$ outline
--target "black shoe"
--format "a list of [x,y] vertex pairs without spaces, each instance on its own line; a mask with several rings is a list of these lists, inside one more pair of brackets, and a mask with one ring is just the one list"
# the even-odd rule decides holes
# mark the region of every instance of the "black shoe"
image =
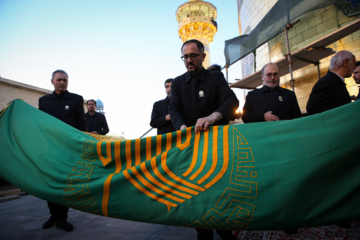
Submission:
[[72,224],[67,222],[66,220],[62,220],[64,221],[60,221],[56,223],[56,227],[62,229],[66,231],[72,231],[74,228]]
[[55,221],[51,216],[43,225],[43,229],[48,229],[54,226],[55,225]]

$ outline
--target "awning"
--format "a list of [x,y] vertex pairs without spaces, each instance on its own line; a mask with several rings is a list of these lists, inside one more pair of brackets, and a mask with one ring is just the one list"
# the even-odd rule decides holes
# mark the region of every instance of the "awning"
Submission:
[[250,53],[256,50],[257,48],[275,37],[283,31],[286,25],[294,21],[304,14],[316,10],[338,2],[340,0],[278,0],[270,10],[263,18],[257,26],[253,29],[249,35],[242,35],[229,40],[225,41],[225,47],[224,51],[226,63],[226,67],[230,67],[234,63],[248,55]]
[[[318,65],[320,60],[333,54],[335,52],[330,48],[325,47],[344,37],[360,29],[360,19],[358,19],[353,22],[343,27],[304,47],[291,54],[292,64],[292,70],[294,71],[304,67],[310,64]],[[254,89],[262,84],[261,74],[261,70],[260,70],[242,79],[235,79],[238,81],[230,85],[230,87],[242,88],[247,89]],[[283,76],[289,73],[289,65],[288,60],[286,55],[283,58],[275,62],[279,66],[280,72],[280,76]]]

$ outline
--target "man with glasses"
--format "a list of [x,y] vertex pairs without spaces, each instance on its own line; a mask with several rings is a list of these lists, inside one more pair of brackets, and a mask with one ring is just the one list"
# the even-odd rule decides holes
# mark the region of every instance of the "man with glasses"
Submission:
[[331,58],[330,63],[330,69],[325,76],[319,79],[315,84],[310,95],[306,108],[307,110],[307,114],[310,115],[323,112],[346,104],[351,102],[351,98],[348,91],[346,87],[345,78],[349,78],[352,74],[355,69],[355,64],[356,60],[354,55],[350,52],[346,51],[339,51]]
[[[280,78],[278,66],[274,63],[267,63],[262,69],[262,73],[263,87],[252,91],[247,94],[245,104],[243,108],[243,114],[242,119],[244,123],[271,121],[288,120],[301,117],[301,113],[295,93],[287,89],[279,87],[279,80]],[[289,235],[296,234],[298,229],[286,229],[285,232]]]
[[252,91],[247,94],[245,104],[243,108],[243,113],[242,120],[246,123],[270,121],[288,120],[301,117],[301,112],[296,97],[295,93],[287,89],[279,87],[279,80],[280,78],[278,66],[274,63],[267,63],[262,69],[262,73],[263,87]]
[[[185,42],[181,49],[183,61],[188,71],[182,75],[175,78],[172,84],[172,94],[169,107],[172,123],[176,130],[183,129],[188,127],[195,126],[195,135],[203,131],[208,131],[210,125],[226,125],[231,120],[235,118],[234,115],[238,107],[239,102],[234,93],[229,87],[222,73],[218,71],[209,71],[204,68],[202,64],[206,56],[204,52],[204,46],[200,41],[192,39]],[[213,230],[197,229],[198,235],[198,239],[213,239]],[[216,231],[224,239],[235,239],[230,231]]]

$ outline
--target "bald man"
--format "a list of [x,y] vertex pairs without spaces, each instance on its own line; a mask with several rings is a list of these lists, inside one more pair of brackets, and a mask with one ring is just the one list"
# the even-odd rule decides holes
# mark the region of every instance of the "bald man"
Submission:
[[262,73],[263,87],[252,91],[247,94],[245,104],[243,108],[243,113],[242,120],[246,123],[270,121],[288,120],[301,117],[301,113],[295,93],[287,89],[279,87],[280,75],[278,66],[274,63],[267,63],[262,69]]

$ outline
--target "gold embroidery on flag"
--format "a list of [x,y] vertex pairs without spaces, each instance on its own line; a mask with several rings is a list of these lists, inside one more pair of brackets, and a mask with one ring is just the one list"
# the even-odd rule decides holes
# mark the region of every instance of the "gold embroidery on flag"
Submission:
[[185,198],[190,199],[191,197],[190,195],[180,192],[163,184],[157,180],[151,175],[146,167],[145,163],[142,163],[140,166],[142,171],[149,180],[154,184],[161,188],[162,188],[167,191],[182,197]]
[[196,183],[201,184],[211,176],[211,174],[213,174],[216,168],[218,160],[218,126],[214,126],[213,129],[213,140],[212,157],[212,163],[211,167],[207,173]]
[[166,141],[166,151],[169,151],[171,148],[172,143],[171,145],[172,139],[172,133],[167,133],[166,136],[167,140]]
[[111,181],[113,177],[116,173],[120,173],[121,169],[121,159],[120,152],[121,154],[120,145],[120,141],[117,141],[113,144],[115,145],[114,149],[115,161],[115,172],[114,174],[110,174],[106,180],[105,180],[103,192],[102,209],[103,214],[104,216],[108,216],[108,206],[110,195],[110,189]]
[[163,203],[168,206],[168,210],[169,208],[170,207],[176,207],[177,205],[177,204],[170,202],[161,198],[159,198],[150,192],[145,189],[139,184],[129,175],[127,171],[123,171],[123,173],[126,179],[131,182],[134,186],[142,192],[159,202]]
[[205,188],[209,188],[222,178],[226,172],[229,164],[229,145],[228,140],[229,142],[228,131],[229,125],[227,125],[223,127],[223,164],[221,169],[219,173],[214,177],[212,181],[211,181],[205,185]]
[[[204,142],[202,158],[201,164],[199,168],[190,178],[190,180],[194,180],[204,169],[207,162],[208,146],[209,131],[207,131],[203,133]],[[199,133],[198,135],[200,135]]]
[[[108,216],[108,207],[111,191],[110,193],[111,182],[116,173],[122,173],[126,178],[130,182],[140,191],[146,195],[166,205],[168,209],[191,198],[213,185],[223,177],[228,167],[229,162],[228,143],[228,126],[223,128],[223,144],[222,148],[223,156],[221,170],[204,186],[200,185],[208,180],[214,173],[218,164],[218,145],[219,127],[213,127],[211,145],[209,141],[209,132],[204,132],[194,136],[194,142],[192,146],[191,144],[192,128],[188,128],[184,131],[177,131],[173,137],[173,133],[168,133],[164,135],[159,135],[154,138],[149,137],[145,139],[127,140],[123,145],[116,141],[113,146],[110,142],[97,142],[97,154],[104,167],[112,161],[112,151],[114,152],[115,166],[115,173],[109,175],[104,183],[102,210],[104,215]],[[175,146],[182,151],[191,145],[193,149],[193,157],[187,171],[181,175],[185,177],[195,170],[198,155],[198,151],[202,158],[197,169],[187,181],[173,172],[167,165],[168,152],[172,150]],[[191,182],[201,175],[206,166],[210,164],[207,171],[195,184]],[[105,145],[107,154],[106,159],[101,153],[101,148]],[[122,169],[121,154],[124,155],[125,169]],[[146,168],[146,161],[150,161],[151,168]],[[155,149],[156,155],[152,156],[152,147]],[[157,146],[152,146],[153,138]],[[210,156],[213,161],[208,161]],[[201,142],[201,150],[199,148]],[[123,153],[122,148],[125,148]],[[211,151],[209,156],[209,150]]]
[[[201,218],[188,225],[188,227],[198,227],[210,229],[221,229],[225,230],[242,229],[248,229],[255,212],[255,206],[245,200],[257,198],[257,182],[251,180],[257,179],[257,173],[255,169],[253,153],[247,141],[241,133],[237,129],[233,127],[233,153],[230,178],[230,186],[234,186],[233,188],[227,187],[212,209],[211,209]],[[229,156],[229,145],[228,126],[223,128],[223,165],[221,171],[224,175],[230,162]],[[222,178],[221,173],[219,173],[217,177]],[[210,182],[205,187],[209,187],[212,182]],[[215,136],[213,136],[213,141],[215,141]],[[213,142],[213,146],[215,149],[215,145]],[[224,217],[227,221],[223,221]]]
[[102,143],[104,143],[100,141],[98,142],[97,143],[97,151],[98,157],[103,164],[103,166],[105,166],[112,161],[111,152],[111,142],[105,142],[106,146],[106,152],[107,156],[105,159],[101,152]]
[[198,193],[198,192],[188,188],[182,186],[172,182],[165,178],[160,172],[156,164],[156,159],[155,157],[151,159],[151,163],[152,169],[156,176],[165,183],[171,186],[172,187],[176,188],[183,191],[193,195],[197,195]]
[[104,216],[108,216],[108,204],[110,196],[110,186],[112,178],[114,175],[115,174],[110,174],[106,180],[105,180],[103,192],[102,207],[102,212]]
[[152,137],[147,137],[146,140],[146,160],[152,159],[151,158],[151,143]]
[[162,151],[161,150],[162,146],[161,141],[162,143],[162,135],[157,135],[156,138],[156,145],[157,143],[156,151],[156,155],[160,155]]
[[135,142],[135,166],[140,165],[141,161],[140,156],[141,152],[140,149],[141,151],[140,146],[140,140],[142,139],[136,139]]
[[169,176],[176,181],[177,181],[191,188],[201,191],[205,191],[204,187],[198,186],[187,181],[177,176],[167,167],[166,162],[167,156],[167,152],[164,152],[161,157],[161,165],[162,167]]
[[197,161],[199,148],[200,134],[196,134],[198,135],[195,135],[195,140],[193,144],[194,146],[193,155],[191,163],[188,169],[183,175],[185,177],[186,177],[192,172],[195,167]]
[[[146,187],[150,189],[160,195],[171,199],[173,200],[181,203],[184,202],[184,199],[181,199],[177,197],[171,195],[157,188],[153,185],[144,179],[136,169],[137,168],[132,168],[131,170],[132,172],[139,181]],[[161,197],[158,197],[154,200],[157,200]],[[149,196],[145,191],[144,193]]]
[[127,140],[126,143],[125,149],[126,157],[126,169],[130,169],[132,165],[131,162],[132,161],[131,158],[131,140]]

